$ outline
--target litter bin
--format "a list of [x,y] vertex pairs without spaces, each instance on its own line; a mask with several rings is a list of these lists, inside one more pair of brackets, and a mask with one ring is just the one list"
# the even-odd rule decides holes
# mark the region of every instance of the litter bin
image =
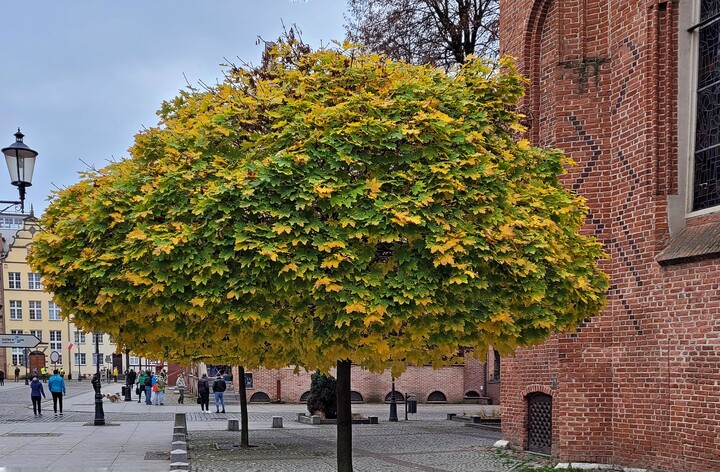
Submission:
[[412,394],[406,394],[406,413],[415,414],[417,413],[417,400],[416,395]]
[[123,398],[127,397],[127,386],[125,385],[124,384],[121,388],[121,393]]

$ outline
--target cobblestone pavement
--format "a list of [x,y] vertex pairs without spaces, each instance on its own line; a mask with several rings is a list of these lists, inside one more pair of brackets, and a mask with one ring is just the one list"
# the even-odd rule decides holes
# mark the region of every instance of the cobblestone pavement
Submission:
[[[91,383],[68,380],[63,417],[54,417],[50,400],[43,401],[43,417],[34,417],[30,403],[29,387],[22,383],[7,382],[0,389],[0,434],[5,442],[16,441],[3,447],[0,441],[0,470],[36,472],[45,468],[30,469],[11,462],[13,448],[63,452],[61,461],[48,455],[45,463],[59,471],[83,472],[87,462],[82,454],[97,455],[106,465],[92,470],[127,470],[148,471],[167,470],[174,417],[177,412],[187,414],[189,459],[193,471],[268,471],[319,472],[336,470],[336,427],[332,425],[308,425],[297,422],[297,414],[305,412],[305,406],[298,404],[249,404],[249,435],[252,448],[239,448],[240,433],[227,431],[228,419],[240,418],[239,407],[230,393],[225,414],[202,413],[191,395],[183,406],[177,403],[178,396],[171,391],[165,396],[165,406],[150,406],[138,402],[133,391],[133,402],[103,400],[105,422],[109,426],[93,427],[94,401]],[[399,422],[388,422],[389,406],[385,404],[353,404],[353,412],[368,416],[379,416],[379,425],[353,425],[353,458],[355,471],[498,472],[520,471],[521,461],[490,446],[501,437],[499,432],[466,427],[461,423],[447,420],[447,413],[484,415],[498,408],[478,405],[418,405],[418,413],[404,422],[404,404],[398,404]],[[108,447],[97,448],[104,434],[123,442],[117,451],[108,451]],[[121,382],[102,385],[103,393],[121,393]],[[271,428],[274,416],[283,417],[284,428]],[[80,442],[73,440],[73,435],[84,438]],[[151,421],[153,427],[144,427]]]
[[[364,472],[380,471],[475,472],[502,472],[518,470],[520,463],[490,447],[500,438],[499,432],[465,427],[460,423],[436,418],[432,419],[415,419],[394,423],[382,421],[377,425],[353,425],[353,463],[355,471]],[[189,432],[188,442],[190,461],[194,471],[270,471],[319,472],[336,470],[335,434],[337,429],[332,424],[312,427],[254,430],[249,431],[250,449],[240,448],[240,433],[223,430],[193,430]],[[385,407],[378,404],[375,409]]]

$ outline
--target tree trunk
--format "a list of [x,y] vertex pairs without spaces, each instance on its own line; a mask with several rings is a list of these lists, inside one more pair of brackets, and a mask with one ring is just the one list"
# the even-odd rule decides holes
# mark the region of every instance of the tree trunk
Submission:
[[241,413],[241,447],[245,448],[249,448],[249,437],[248,430],[249,424],[247,406],[247,394],[245,382],[245,370],[243,366],[238,366],[238,379]]
[[351,407],[350,388],[351,362],[347,360],[337,362],[337,468],[338,472],[352,472],[352,428]]

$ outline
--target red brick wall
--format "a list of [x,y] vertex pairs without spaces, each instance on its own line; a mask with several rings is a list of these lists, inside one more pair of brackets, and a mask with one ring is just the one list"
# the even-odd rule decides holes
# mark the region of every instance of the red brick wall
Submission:
[[[395,382],[396,391],[403,393],[415,393],[419,402],[426,402],[429,395],[435,391],[443,393],[449,403],[461,403],[467,390],[475,390],[483,394],[484,365],[471,361],[468,366],[453,366],[435,370],[429,367],[409,367]],[[310,390],[310,373],[302,371],[296,375],[293,368],[273,370],[262,368],[245,371],[253,374],[253,388],[247,391],[249,399],[255,392],[265,392],[273,402],[278,400],[278,380],[280,383],[280,400],[291,403],[298,402],[303,393]],[[365,402],[383,402],[386,396],[391,390],[391,377],[389,372],[382,374],[372,373],[353,365],[351,373],[351,389],[361,394]],[[334,369],[330,372],[334,376]]]
[[[538,347],[518,351],[515,357],[503,360],[502,394],[503,434],[515,444],[526,446],[527,394],[540,390],[553,396],[553,456],[566,460],[614,463],[660,471],[720,471],[720,302],[720,262],[716,259],[661,267],[654,259],[669,240],[667,199],[684,183],[678,182],[677,123],[677,9],[692,2],[551,0],[501,0],[501,50],[518,58],[519,67],[532,79],[522,109],[528,116],[529,134],[536,144],[563,148],[577,163],[564,178],[567,186],[587,197],[590,209],[585,230],[600,238],[611,257],[605,267],[613,277],[608,306],[602,315],[587,321],[574,333],[557,336]],[[704,216],[701,222],[718,221],[718,215]]]

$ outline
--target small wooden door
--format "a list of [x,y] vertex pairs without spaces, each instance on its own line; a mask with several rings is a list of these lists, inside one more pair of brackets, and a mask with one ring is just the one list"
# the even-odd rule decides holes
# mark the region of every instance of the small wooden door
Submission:
[[539,453],[551,455],[552,439],[552,396],[542,393],[534,393],[529,395],[527,399],[528,403],[528,450]]

